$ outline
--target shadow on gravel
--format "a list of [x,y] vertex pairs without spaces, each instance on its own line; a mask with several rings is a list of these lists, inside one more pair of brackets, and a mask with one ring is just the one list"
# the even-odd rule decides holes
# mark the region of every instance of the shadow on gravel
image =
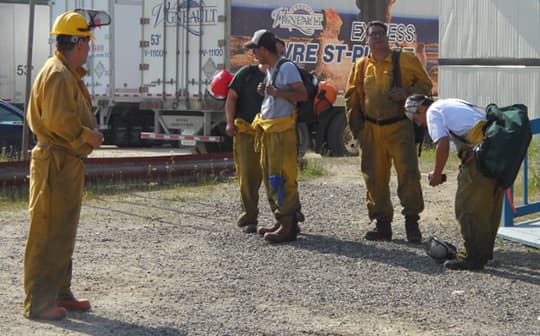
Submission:
[[[187,215],[208,220],[208,215],[200,211],[198,212],[191,211],[191,212],[181,209],[177,209],[170,207],[153,204],[152,203],[151,208],[157,210],[161,210],[176,213],[180,215]],[[151,217],[138,215],[132,212],[115,209],[108,207],[104,207],[93,205],[89,205],[85,204],[83,207],[101,210],[142,218],[154,219]],[[137,202],[133,201],[117,200],[111,200],[103,198],[96,198],[97,200],[105,202],[109,204],[114,203],[125,204],[140,207],[149,207],[149,205],[145,203]],[[190,204],[195,204],[214,211],[218,205],[197,201],[190,201]],[[166,200],[155,198],[151,198],[147,197],[146,200],[151,199],[158,200],[162,202]],[[143,198],[142,196],[135,195],[131,194],[131,195]],[[169,202],[179,202],[176,200],[172,200]],[[170,224],[175,224],[173,223],[167,223]],[[226,211],[224,209],[224,214]]]
[[495,256],[494,260],[487,265],[486,272],[494,275],[512,280],[522,281],[525,282],[540,286],[540,253],[536,252],[506,251],[499,252],[497,251],[494,256]]
[[[114,209],[110,207],[104,207],[92,205],[84,205],[83,207],[96,210],[101,210],[108,213],[114,213],[132,217],[134,217],[151,220],[152,221],[156,219],[152,216],[140,215],[135,213],[132,211]],[[188,215],[194,217],[205,219],[209,219],[203,214],[202,216],[200,213],[192,212],[182,211],[175,209],[156,207],[153,206],[153,209],[165,210],[176,213],[180,215]],[[177,223],[160,220],[159,222],[165,224],[176,225]],[[122,202],[120,203],[135,205],[143,207],[146,206],[140,204],[128,202]]]
[[70,313],[66,320],[58,321],[38,321],[42,323],[50,324],[62,329],[74,331],[83,334],[94,336],[147,336],[151,335],[170,336],[187,336],[189,333],[170,327],[153,327],[143,326],[132,323],[113,320],[88,313]]
[[406,268],[412,271],[427,274],[437,274],[442,272],[441,268],[436,265],[430,257],[409,251],[408,249],[422,249],[421,245],[414,245],[398,240],[390,242],[383,242],[380,246],[370,245],[365,245],[359,242],[343,240],[328,236],[309,233],[301,233],[303,239],[299,239],[294,243],[295,247],[318,252],[322,254],[333,254],[355,259],[368,259],[393,266]]

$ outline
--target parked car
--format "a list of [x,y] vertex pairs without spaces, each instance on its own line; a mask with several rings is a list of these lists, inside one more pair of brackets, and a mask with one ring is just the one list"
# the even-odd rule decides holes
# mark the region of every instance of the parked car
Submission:
[[[0,155],[7,156],[11,158],[16,157],[20,157],[20,153],[22,146],[22,141],[24,121],[24,112],[18,108],[1,100],[0,101]],[[30,132],[29,135],[29,149],[34,145],[34,141]]]

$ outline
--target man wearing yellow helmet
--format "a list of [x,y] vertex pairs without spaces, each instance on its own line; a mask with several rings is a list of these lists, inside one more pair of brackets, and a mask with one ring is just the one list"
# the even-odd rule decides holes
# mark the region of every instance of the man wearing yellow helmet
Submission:
[[81,78],[88,73],[83,67],[86,62],[90,48],[89,40],[95,40],[87,20],[78,12],[65,12],[56,19],[51,34],[56,35],[56,48],[54,56],[48,59],[35,79],[28,105],[27,116],[29,127],[37,138],[37,143],[32,152],[30,167],[30,225],[24,260],[24,315],[29,318],[44,319],[63,319],[66,315],[66,309],[84,311],[90,309],[89,300],[76,300],[71,291],[72,256],[81,207],[84,178],[84,166],[81,158],[85,157],[102,144],[103,136],[97,129],[97,123],[92,111],[90,95]]

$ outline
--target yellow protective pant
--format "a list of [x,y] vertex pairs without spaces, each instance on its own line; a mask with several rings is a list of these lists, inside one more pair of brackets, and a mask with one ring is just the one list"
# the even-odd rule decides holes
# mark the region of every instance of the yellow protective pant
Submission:
[[233,139],[233,152],[236,170],[239,182],[241,203],[243,212],[239,217],[237,221],[237,226],[244,226],[250,224],[258,224],[257,216],[259,212],[258,207],[259,193],[262,177],[262,172],[260,164],[260,153],[255,152],[255,131],[252,132],[239,132]]
[[[299,207],[299,199],[297,179],[297,145],[296,128],[293,126],[283,131],[277,132],[263,132],[260,141],[262,175],[271,210],[278,221],[284,217],[295,215]],[[279,176],[285,178],[283,199],[280,205],[278,201],[278,192],[272,189],[269,180],[270,176]]]
[[71,275],[71,260],[74,248],[76,234],[80,213],[84,181],[84,165],[80,159],[63,152],[37,147],[32,150],[32,157],[30,167],[30,199],[29,203],[30,221],[30,227],[26,246],[24,264],[24,288],[25,292],[24,309],[24,315],[28,317],[35,316],[55,302],[58,294],[70,293]]
[[458,177],[458,186],[455,197],[455,213],[463,240],[462,246],[458,254],[458,258],[476,265],[485,265],[487,261],[493,258],[493,248],[501,217],[504,191],[496,185],[496,180],[482,175],[477,167],[477,163],[474,161],[461,165]]
[[418,215],[424,208],[424,204],[420,180],[420,174],[418,166],[417,150],[414,142],[413,125],[408,119],[391,124],[381,126],[366,121],[364,127],[359,133],[359,137],[361,145],[361,169],[367,189],[367,204],[369,219],[389,222],[393,221],[393,207],[391,202],[389,185],[390,181],[392,162],[394,163],[398,182],[397,193],[403,208],[402,214],[406,216]]

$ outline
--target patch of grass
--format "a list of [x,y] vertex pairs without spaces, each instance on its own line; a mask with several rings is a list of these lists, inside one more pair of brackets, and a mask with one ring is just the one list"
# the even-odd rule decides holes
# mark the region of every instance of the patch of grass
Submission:
[[299,170],[299,178],[309,178],[323,176],[327,174],[327,173],[322,164],[322,162],[323,158],[319,159],[320,158],[308,158],[310,159],[306,159],[306,163],[304,167]]
[[1,147],[0,150],[0,162],[9,162],[22,160],[22,154],[21,152],[16,150],[12,147],[8,147]]
[[166,198],[163,200],[174,202],[179,202],[179,203],[195,201],[200,201],[204,200],[200,197],[192,196],[181,195],[177,195],[173,197]]
[[226,176],[218,175],[209,175],[197,174],[193,176],[179,176],[175,177],[171,176],[161,181],[142,179],[110,179],[106,181],[90,181],[85,184],[84,198],[93,198],[104,195],[115,195],[133,192],[150,192],[163,190],[180,189],[183,191],[190,188],[199,190],[206,187],[210,188],[227,180]]
[[[420,171],[424,173],[428,173],[432,171],[434,167],[435,159],[435,147],[424,147],[422,150],[421,155],[419,159],[419,167]],[[459,167],[460,161],[455,150],[451,150],[446,164],[443,172],[448,173],[457,171]]]
[[181,194],[170,197],[164,199],[168,201],[179,202],[200,201],[204,201],[206,199],[200,196],[215,191],[221,184],[226,183],[231,183],[235,180],[232,178],[228,178],[230,179],[216,180],[202,184],[198,182],[194,182],[186,184],[178,184],[174,186],[174,189],[179,191]]
[[[205,175],[203,174],[197,174],[193,176],[170,176],[163,180],[143,178],[135,179],[128,179],[119,176],[98,180],[92,180],[86,181],[83,193],[83,199],[91,199],[106,195],[120,195],[135,192],[149,192],[163,190],[177,189],[188,192],[192,189],[194,195],[203,188],[212,188],[221,183],[229,183],[233,180],[226,175],[218,174]],[[17,186],[4,185],[0,187],[0,209],[24,208],[28,207],[29,195],[28,185]]]
[[540,162],[539,164],[540,156],[540,147],[539,143],[540,139],[538,136],[534,136],[532,141],[528,150],[528,177],[529,181],[528,186],[530,194],[539,195],[540,193]]
[[[528,174],[527,187],[527,194],[529,203],[535,202],[540,200],[540,165],[539,161],[540,157],[540,149],[539,138],[535,135],[528,149],[527,158],[528,158],[527,167]],[[523,192],[525,188],[523,178],[523,169],[521,169],[517,176],[513,186],[514,196],[514,200],[517,204],[523,201]]]
[[19,186],[3,186],[0,190],[0,210],[9,208],[10,209],[19,208],[17,209],[27,208],[29,199],[28,194],[28,187],[26,186],[23,187]]

